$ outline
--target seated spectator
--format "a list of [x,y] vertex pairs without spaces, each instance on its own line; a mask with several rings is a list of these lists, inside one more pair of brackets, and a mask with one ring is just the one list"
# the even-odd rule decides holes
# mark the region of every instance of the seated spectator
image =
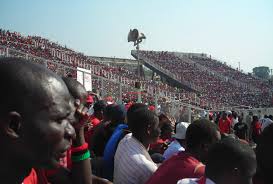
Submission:
[[[94,113],[90,116],[89,122],[90,121],[87,125],[85,129],[85,138],[90,145],[91,138],[94,132],[94,129],[102,122],[104,118],[104,112],[107,105],[105,101],[101,100],[94,104],[93,109]],[[87,98],[87,103],[88,101],[88,96]]]
[[151,177],[145,184],[176,184],[179,179],[186,178],[193,178],[200,177],[204,175],[204,170],[205,166],[202,163],[206,163],[207,157],[207,151],[209,146],[214,143],[220,140],[220,134],[218,128],[215,124],[211,123],[208,120],[203,119],[197,120],[190,124],[186,132],[186,152],[181,152],[165,161]]
[[158,139],[156,143],[150,145],[150,149],[149,152],[151,155],[155,153],[158,154],[163,154],[166,149],[167,149],[168,145],[171,140],[173,132],[174,127],[171,122],[169,117],[168,116],[164,114],[160,114],[159,117],[159,126],[161,130],[161,134],[159,139]]
[[[103,176],[111,181],[113,181],[114,161],[114,155],[115,155],[118,144],[123,137],[127,134],[131,132],[130,131],[127,124],[121,124],[117,126],[117,127],[114,131],[111,137],[107,143],[104,150],[103,159]],[[132,117],[133,112],[137,110],[137,109],[146,108],[147,110],[147,106],[143,104],[132,104],[134,105],[130,106],[127,112],[127,119],[133,118]]]
[[272,158],[273,152],[273,143],[272,145],[273,139],[273,124],[272,124],[265,128],[260,137],[258,142],[256,150],[257,160],[257,172],[253,183],[256,184],[272,184],[273,182],[273,177],[272,173],[273,169],[273,156]]
[[139,184],[144,184],[149,178],[156,170],[157,166],[152,160],[148,152],[149,145],[157,140],[160,134],[159,122],[158,118],[155,113],[152,112],[147,109],[138,109],[133,112],[131,117],[128,117],[128,125],[132,133],[126,135],[120,142],[117,149],[114,160],[114,183],[121,184],[126,184],[130,183]]
[[184,179],[180,180],[177,184],[252,184],[252,178],[256,171],[256,157],[253,149],[246,144],[242,143],[235,139],[230,138],[226,138],[215,144],[209,149],[208,156],[208,160],[206,166],[205,172],[205,176],[198,179]]
[[[59,160],[65,156],[66,151],[70,148],[72,140],[75,136],[75,131],[72,125],[71,117],[75,112],[73,105],[73,101],[65,84],[57,75],[41,66],[22,59],[9,58],[5,58],[0,60],[0,81],[4,90],[1,90],[0,120],[1,119],[0,136],[1,146],[6,147],[1,152],[1,162],[0,175],[2,179],[1,183],[25,183],[38,184],[38,182],[42,184],[47,182],[43,175],[38,175],[33,168],[55,168],[59,167]],[[89,178],[88,183],[91,183],[91,171],[89,172],[72,172],[73,178]],[[81,164],[81,168],[86,167]]]
[[116,128],[119,124],[124,124],[126,115],[126,111],[124,106],[122,105],[115,105],[113,104],[106,107],[106,121],[103,122],[95,129],[93,134],[91,138],[91,143],[90,148],[94,153],[96,157],[103,157],[104,150],[107,143]]
[[186,132],[187,128],[189,125],[189,123],[183,122],[179,122],[181,123],[177,123],[176,128],[176,132],[173,136],[174,139],[175,137],[175,140],[171,142],[171,143],[168,147],[166,151],[164,152],[163,156],[165,159],[166,160],[170,158],[172,156],[178,153],[178,152],[185,151],[185,144]]
[[160,137],[155,144],[151,144],[150,147],[149,153],[152,154],[156,153],[159,154],[163,154],[166,149],[167,149],[168,145],[172,138],[173,132],[173,128],[171,124],[172,123],[164,123],[161,127],[161,133]]
[[247,137],[248,128],[247,124],[242,122],[242,118],[240,115],[238,118],[238,123],[235,124],[234,128],[234,132],[236,136],[240,139],[244,140],[248,140]]

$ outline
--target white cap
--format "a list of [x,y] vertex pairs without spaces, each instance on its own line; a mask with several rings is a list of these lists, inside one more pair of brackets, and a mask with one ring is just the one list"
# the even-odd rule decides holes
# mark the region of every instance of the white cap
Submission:
[[228,115],[231,115],[233,113],[230,111],[226,111],[227,116]]
[[176,132],[173,136],[174,138],[179,139],[185,139],[186,135],[186,131],[189,125],[189,123],[185,122],[179,122],[176,126]]

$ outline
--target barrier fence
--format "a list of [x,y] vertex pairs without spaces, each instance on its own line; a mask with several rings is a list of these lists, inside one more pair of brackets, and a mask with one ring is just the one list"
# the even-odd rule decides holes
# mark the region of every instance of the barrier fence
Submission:
[[[86,88],[90,90],[97,91],[99,96],[102,98],[110,96],[118,103],[126,103],[132,101],[136,101],[155,106],[156,113],[164,113],[169,115],[167,116],[175,117],[176,121],[181,121],[190,122],[204,112],[204,109],[198,107],[187,103],[189,101],[187,98],[183,101],[183,96],[178,95],[174,93],[170,93],[163,91],[158,91],[145,86],[143,90],[135,88],[134,82],[125,79],[121,77],[117,81],[118,76],[113,77],[97,75],[96,67],[93,65],[88,65],[82,64],[81,67],[76,66],[66,65],[65,62],[58,60],[51,60],[39,57],[10,48],[4,46],[0,46],[0,57],[17,57],[27,59],[36,63],[43,65],[56,73],[60,76],[68,76],[72,77],[76,79],[83,84]],[[79,76],[81,76],[81,81],[79,81]],[[86,76],[90,76],[89,80]],[[83,66],[86,68],[81,68]]]

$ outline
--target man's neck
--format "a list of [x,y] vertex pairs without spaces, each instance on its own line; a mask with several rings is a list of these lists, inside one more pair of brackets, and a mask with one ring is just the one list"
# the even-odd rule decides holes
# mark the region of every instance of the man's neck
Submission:
[[142,142],[142,144],[148,151],[150,144],[146,141],[142,139],[144,138],[140,138],[142,137],[134,134],[133,135],[141,144]]
[[200,155],[195,151],[193,150],[188,150],[190,149],[186,150],[186,152],[199,161],[202,162],[201,159]]
[[23,182],[24,178],[28,176],[31,171],[31,167],[26,166],[26,164],[23,164],[20,160],[13,158],[7,154],[0,154],[0,165],[1,163],[0,170],[0,178],[4,181],[1,181],[1,183],[12,184],[20,184]]

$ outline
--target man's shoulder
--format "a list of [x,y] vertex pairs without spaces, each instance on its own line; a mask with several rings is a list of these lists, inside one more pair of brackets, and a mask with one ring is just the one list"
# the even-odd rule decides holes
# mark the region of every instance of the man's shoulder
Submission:
[[168,171],[170,169],[174,167],[176,169],[180,169],[195,168],[200,162],[189,154],[188,154],[184,152],[179,152],[179,153],[173,156],[164,162],[163,163],[159,168],[160,170],[164,170]]

